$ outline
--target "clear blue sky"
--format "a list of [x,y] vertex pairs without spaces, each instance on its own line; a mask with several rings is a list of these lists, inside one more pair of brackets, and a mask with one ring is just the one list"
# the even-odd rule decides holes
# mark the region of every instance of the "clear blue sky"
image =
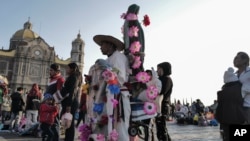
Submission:
[[194,100],[198,98],[202,100],[206,105],[210,105],[216,97],[216,93],[221,87],[223,83],[223,73],[229,66],[233,66],[232,62],[233,58],[238,51],[245,51],[249,54],[250,42],[250,0],[240,0],[236,1],[228,0],[166,0],[159,1],[137,0],[116,1],[112,0],[42,0],[38,1],[32,0],[6,0],[1,2],[0,9],[0,17],[1,21],[0,28],[0,47],[8,48],[11,36],[18,30],[23,28],[23,24],[30,18],[30,21],[33,25],[33,31],[39,34],[50,46],[54,46],[57,54],[64,59],[70,58],[71,43],[77,36],[80,29],[82,39],[85,41],[85,65],[84,73],[87,73],[90,66],[99,58],[107,58],[101,54],[98,46],[92,40],[93,36],[97,34],[110,34],[122,40],[121,28],[124,21],[120,17],[121,14],[126,12],[129,5],[135,3],[140,6],[139,19],[143,20],[143,15],[148,14],[151,20],[151,25],[147,27],[143,27],[146,40],[146,45],[145,68],[148,69],[152,67],[156,68],[157,64],[164,61],[169,61],[173,67],[173,72],[172,76],[174,83],[174,87],[172,96],[172,100],[177,99],[183,100],[190,102],[191,98]]

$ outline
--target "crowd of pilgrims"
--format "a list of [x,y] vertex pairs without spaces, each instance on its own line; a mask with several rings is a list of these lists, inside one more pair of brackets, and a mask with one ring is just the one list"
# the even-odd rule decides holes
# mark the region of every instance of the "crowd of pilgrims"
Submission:
[[215,119],[216,109],[218,105],[217,100],[214,100],[214,103],[206,107],[200,99],[195,100],[197,101],[193,101],[191,105],[188,103],[181,103],[179,99],[176,104],[172,104],[169,108],[173,111],[170,111],[170,116],[176,120],[178,124],[190,124],[202,126],[216,126],[218,125],[218,121]]
[[[61,127],[60,134],[65,134],[65,141],[73,141],[76,127],[80,133],[80,141],[93,140],[125,141],[126,140],[135,141],[138,134],[133,131],[140,130],[138,122],[142,121],[144,127],[144,132],[147,139],[163,141],[167,141],[171,140],[168,133],[166,125],[166,121],[176,119],[177,123],[188,124],[207,125],[212,123],[215,110],[216,103],[206,108],[199,99],[198,99],[189,106],[187,103],[182,105],[179,101],[171,103],[171,98],[173,83],[170,76],[172,72],[170,62],[162,62],[157,65],[157,71],[153,68],[145,70],[143,66],[144,58],[144,34],[140,23],[137,16],[140,8],[137,4],[133,4],[128,7],[128,11],[121,16],[124,21],[123,28],[124,43],[112,36],[108,35],[97,35],[92,38],[98,44],[103,55],[107,56],[107,60],[97,59],[94,65],[89,69],[89,73],[85,75],[85,83],[83,83],[83,77],[76,63],[69,63],[67,71],[68,77],[64,80],[60,80],[60,69],[56,64],[50,66],[50,84],[43,95],[38,84],[34,84],[31,90],[24,94],[23,87],[18,87],[15,93],[2,95],[1,114],[2,123],[0,125],[1,129],[6,129],[23,134],[29,133],[29,131],[36,135],[39,133],[39,128],[42,129],[42,137],[46,136],[46,140],[57,139],[59,135],[55,130],[54,123],[60,123]],[[143,22],[146,27],[150,24],[149,18],[145,14]],[[151,130],[150,125],[155,128],[156,126],[156,131]],[[50,120],[44,118],[48,116]],[[54,122],[55,118],[59,121]],[[134,126],[135,130],[132,130]]]
[[[0,127],[1,130],[11,130],[14,132],[22,132],[30,128],[38,123],[39,115],[39,104],[41,99],[45,99],[41,93],[40,87],[36,84],[33,84],[32,89],[26,93],[23,93],[23,88],[21,87],[17,88],[17,91],[12,94],[4,94],[0,88],[2,94],[0,98],[1,107],[1,111],[0,118],[1,116]],[[176,124],[191,124],[195,125],[206,126],[210,125],[213,126],[219,125],[214,116],[216,111],[217,105],[218,105],[217,100],[214,100],[214,103],[209,106],[205,106],[200,99],[195,100],[197,101],[193,101],[191,105],[188,103],[182,103],[178,100],[172,103],[165,103],[166,111],[166,120],[171,121],[176,120]],[[87,112],[87,84],[82,85],[82,90],[80,98],[80,105],[75,116],[75,125],[76,129],[81,123],[82,125],[85,121],[85,117]],[[21,100],[22,106],[18,105]],[[37,101],[33,99],[39,100]]]

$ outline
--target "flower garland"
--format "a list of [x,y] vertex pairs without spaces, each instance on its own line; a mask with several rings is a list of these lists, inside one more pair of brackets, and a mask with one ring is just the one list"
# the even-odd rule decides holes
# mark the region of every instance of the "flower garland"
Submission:
[[106,69],[102,74],[102,75],[104,79],[107,83],[108,85],[108,89],[110,90],[111,94],[112,94],[116,95],[120,93],[120,89],[119,84],[117,78],[117,74],[113,71],[110,69]]
[[[139,22],[138,21],[138,17],[137,15],[139,11],[139,6],[135,4],[132,4],[128,9],[127,13],[122,13],[121,18],[125,20],[125,22],[122,28],[122,32],[124,36],[125,49],[125,53],[128,57],[129,58],[130,66],[132,70],[132,76],[134,76],[137,81],[138,82],[142,83],[146,83],[150,81],[150,77],[148,73],[144,71],[143,67],[144,55],[144,46],[145,48],[144,41],[144,34]],[[151,100],[155,100],[158,94],[158,89],[154,86],[148,86],[146,90],[146,96]],[[156,107],[155,103],[151,102],[145,102],[144,105],[144,112],[147,114],[151,115],[156,113]],[[150,24],[150,20],[148,15],[144,15],[144,18],[142,22],[145,27],[149,26]]]
[[132,66],[133,69],[138,69],[141,65],[142,64],[141,59],[139,56],[134,56],[134,62]]
[[108,116],[106,115],[102,115],[101,118],[97,124],[100,128],[101,128],[106,125],[108,124]]
[[146,93],[148,98],[152,100],[156,100],[154,99],[158,96],[158,92],[159,94],[157,87],[155,85],[151,85],[147,87]]
[[118,132],[114,129],[110,134],[109,138],[111,138],[108,140],[113,141],[118,141]]
[[103,110],[104,104],[105,103],[94,103],[94,106],[93,111],[99,114],[101,114]]
[[138,82],[147,83],[149,81],[150,77],[148,74],[149,73],[144,72],[140,72],[136,74],[136,78]]
[[105,141],[105,136],[102,134],[97,134],[97,138],[96,136],[97,141]]
[[133,43],[132,41],[130,48],[129,49],[132,54],[136,54],[135,53],[140,51],[141,45],[139,41],[134,41]]
[[113,107],[116,108],[118,104],[118,100],[112,98],[111,101],[113,103]]
[[88,141],[88,139],[90,135],[92,132],[91,127],[90,126],[86,124],[81,124],[83,125],[79,126],[78,131],[80,132],[80,136],[78,138],[82,141]]
[[151,115],[155,114],[157,110],[157,108],[155,104],[156,103],[149,102],[145,102],[143,107],[144,111],[146,114]]
[[[125,54],[129,55],[132,59],[132,60],[130,63],[130,65],[133,70],[138,70],[134,72],[134,74],[138,72],[143,70],[142,64],[143,65],[144,56],[143,52],[144,52],[144,34],[139,22],[138,21],[138,17],[137,15],[139,10],[139,6],[135,4],[129,6],[127,13],[122,13],[121,18],[125,20],[125,23],[122,28],[122,32],[124,35],[125,44],[128,43],[128,47],[126,44],[125,47]],[[148,15],[146,14],[144,17],[143,22],[142,20],[144,26],[146,26],[150,25],[150,20]],[[126,23],[127,21],[127,25]]]
[[137,26],[133,26],[129,28],[128,36],[131,37],[138,37],[138,32],[139,30]]

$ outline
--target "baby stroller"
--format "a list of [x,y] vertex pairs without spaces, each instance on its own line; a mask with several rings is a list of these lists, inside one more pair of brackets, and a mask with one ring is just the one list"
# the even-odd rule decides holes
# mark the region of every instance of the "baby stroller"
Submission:
[[139,138],[144,140],[147,141],[149,137],[149,129],[151,128],[150,124],[145,123],[144,120],[149,120],[155,117],[156,117],[157,113],[153,114],[150,115],[145,113],[144,109],[143,111],[144,102],[134,101],[135,102],[131,102],[131,112],[132,110],[131,116],[131,120],[130,126],[128,130],[129,135],[133,137],[135,137],[137,135]]

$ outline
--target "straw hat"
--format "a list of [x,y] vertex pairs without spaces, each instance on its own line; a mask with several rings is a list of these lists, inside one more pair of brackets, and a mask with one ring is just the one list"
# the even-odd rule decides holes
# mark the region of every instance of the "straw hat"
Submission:
[[112,36],[108,35],[97,35],[93,37],[93,39],[100,47],[103,41],[104,42],[109,42],[115,45],[118,51],[122,51],[124,49],[124,45],[123,42],[122,42],[118,39]]

